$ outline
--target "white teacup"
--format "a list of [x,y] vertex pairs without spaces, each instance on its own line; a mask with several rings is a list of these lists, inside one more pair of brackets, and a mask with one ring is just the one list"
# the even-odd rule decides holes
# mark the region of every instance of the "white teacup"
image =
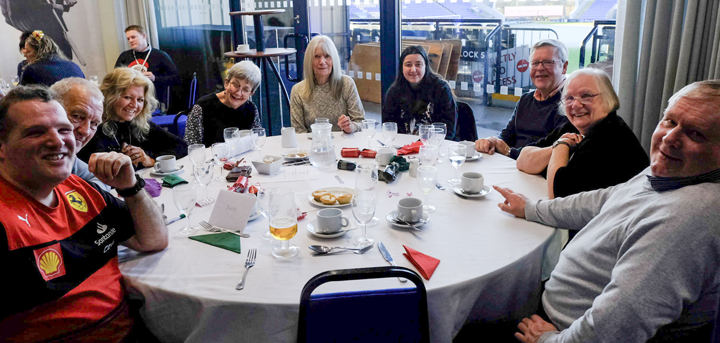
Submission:
[[321,209],[323,210],[318,211],[317,218],[317,226],[315,230],[316,233],[329,234],[338,232],[341,228],[349,226],[349,219],[342,216],[343,212],[342,210],[334,208]]
[[249,52],[250,50],[249,45],[247,44],[239,44],[238,46],[237,44],[236,52],[241,53]]
[[172,172],[176,171],[176,157],[172,155],[165,155],[157,157],[154,167],[157,172],[165,173]]
[[484,184],[484,177],[482,174],[475,172],[465,172],[461,175],[460,188],[463,192],[470,194],[478,193],[483,190]]
[[375,158],[378,164],[382,166],[389,164],[390,160],[391,160],[395,153],[395,150],[391,148],[379,148],[377,151],[376,156]]
[[466,158],[471,158],[475,155],[476,151],[475,148],[475,144],[474,142],[466,141],[462,141],[458,143],[466,146]]
[[416,223],[422,220],[423,216],[423,203],[421,199],[415,198],[402,198],[398,203],[397,209],[398,217],[401,220],[412,223]]
[[295,128],[291,127],[285,127],[281,129],[282,139],[282,147],[285,148],[296,148],[298,144]]

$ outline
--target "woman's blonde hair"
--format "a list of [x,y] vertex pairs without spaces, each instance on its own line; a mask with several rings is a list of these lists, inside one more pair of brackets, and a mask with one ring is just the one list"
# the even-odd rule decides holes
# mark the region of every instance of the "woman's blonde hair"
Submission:
[[105,98],[103,118],[103,132],[107,135],[114,134],[113,126],[115,126],[113,122],[119,120],[114,108],[115,104],[128,89],[138,86],[143,87],[144,93],[144,102],[143,109],[135,116],[131,122],[131,132],[132,136],[140,141],[144,141],[150,129],[149,122],[153,112],[158,107],[158,101],[155,97],[155,89],[153,83],[139,71],[125,67],[121,67],[113,70],[104,77],[103,82],[100,89]]
[[49,36],[45,34],[40,31],[34,31],[30,36],[26,38],[25,42],[31,47],[36,50],[36,59],[32,62],[34,63],[38,61],[49,59],[53,56],[58,56],[63,59],[66,59],[55,42]]
[[333,66],[329,79],[331,93],[337,100],[341,99],[342,93],[342,75],[340,69],[340,61],[337,49],[331,39],[328,36],[320,35],[313,38],[308,45],[306,49],[303,65],[304,70],[303,74],[305,82],[305,87],[300,94],[305,100],[310,100],[317,84],[312,66],[316,47],[320,47],[323,52],[331,57]]

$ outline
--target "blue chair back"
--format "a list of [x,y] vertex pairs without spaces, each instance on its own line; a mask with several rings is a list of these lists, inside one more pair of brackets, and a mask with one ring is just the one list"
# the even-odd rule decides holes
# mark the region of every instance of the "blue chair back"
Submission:
[[[389,267],[382,267],[338,270],[328,271],[317,275],[307,282],[301,294],[298,342],[371,342],[375,343],[388,342],[429,342],[429,334],[427,304],[427,295],[422,279],[412,270],[402,267]],[[384,289],[311,295],[313,291],[319,286],[327,282],[396,277],[406,278],[414,284],[415,288]]]

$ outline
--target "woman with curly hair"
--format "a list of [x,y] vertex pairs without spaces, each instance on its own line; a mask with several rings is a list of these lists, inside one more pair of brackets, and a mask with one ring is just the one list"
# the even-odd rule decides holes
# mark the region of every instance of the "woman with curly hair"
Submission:
[[106,75],[100,88],[105,98],[103,118],[103,123],[97,133],[91,140],[78,154],[78,158],[87,161],[92,153],[99,152],[117,151],[129,156],[136,167],[152,167],[155,163],[155,158],[164,155],[175,155],[178,159],[187,155],[187,146],[181,138],[174,135],[159,127],[151,121],[151,114],[158,107],[158,102],[154,96],[155,90],[152,82],[139,71],[128,68],[117,68]]
[[74,63],[64,58],[58,47],[54,41],[40,30],[35,30],[30,36],[25,39],[24,53],[27,60],[27,64],[22,72],[19,84],[24,85],[37,84],[44,85],[48,87],[60,80],[69,77],[79,77],[84,78],[85,76],[79,67]]

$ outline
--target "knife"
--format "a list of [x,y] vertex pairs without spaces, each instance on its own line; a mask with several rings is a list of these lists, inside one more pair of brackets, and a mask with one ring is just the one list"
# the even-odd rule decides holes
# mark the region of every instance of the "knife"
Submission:
[[165,224],[166,226],[178,221],[186,217],[185,216],[184,214],[179,215],[181,216],[176,217],[165,222]]
[[[386,248],[382,242],[378,241],[378,249],[385,260],[388,262],[393,266],[397,266],[394,261],[388,250]],[[400,282],[407,282],[407,279],[403,278],[398,278]]]

